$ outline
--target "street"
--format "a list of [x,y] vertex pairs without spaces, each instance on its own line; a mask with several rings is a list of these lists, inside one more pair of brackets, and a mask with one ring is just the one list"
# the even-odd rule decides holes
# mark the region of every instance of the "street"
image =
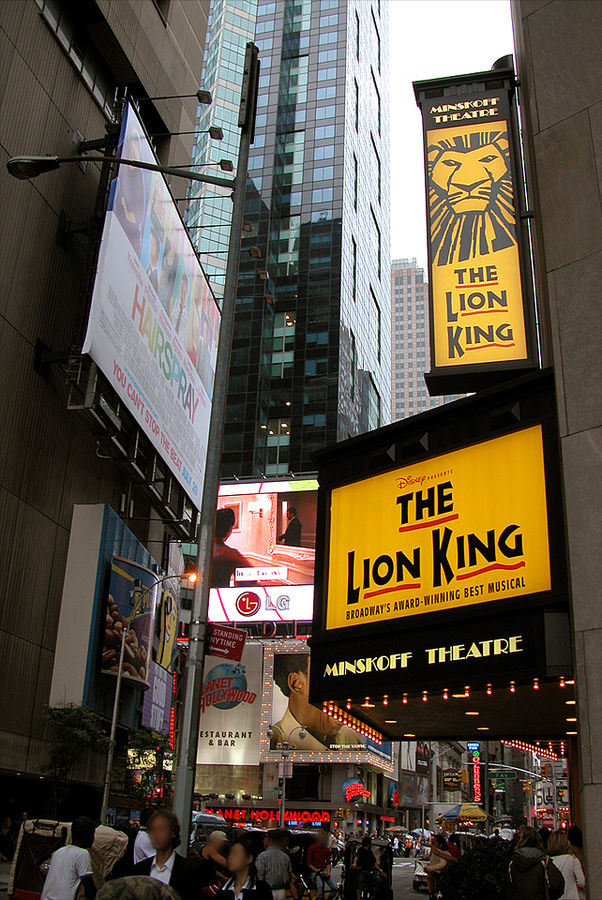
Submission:
[[426,891],[419,892],[413,890],[412,885],[414,866],[414,859],[395,859],[393,867],[393,884],[394,900],[400,898],[426,896]]

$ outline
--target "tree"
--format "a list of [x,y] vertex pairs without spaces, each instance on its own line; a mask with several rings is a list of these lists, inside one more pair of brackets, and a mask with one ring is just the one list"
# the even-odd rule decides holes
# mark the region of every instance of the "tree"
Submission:
[[53,735],[49,748],[48,763],[43,769],[53,778],[55,815],[59,816],[61,807],[67,795],[78,762],[90,751],[102,752],[106,749],[108,742],[104,723],[101,717],[87,707],[71,705],[53,707],[47,706],[43,708],[43,715],[51,723]]

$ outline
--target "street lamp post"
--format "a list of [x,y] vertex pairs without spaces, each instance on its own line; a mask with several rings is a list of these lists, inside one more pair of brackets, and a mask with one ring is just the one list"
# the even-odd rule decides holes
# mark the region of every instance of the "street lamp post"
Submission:
[[[123,670],[123,664],[127,634],[129,630],[132,615],[135,609],[135,604],[132,604],[132,611],[126,620],[126,624],[122,629],[120,652],[113,705],[109,742],[104,778],[101,811],[101,824],[105,824],[109,797],[116,740],[116,734]],[[157,586],[165,581],[180,577],[172,574],[157,580],[151,585],[142,589],[136,584],[133,590],[144,594],[155,590]],[[192,585],[196,582],[196,572],[191,572],[185,576]]]

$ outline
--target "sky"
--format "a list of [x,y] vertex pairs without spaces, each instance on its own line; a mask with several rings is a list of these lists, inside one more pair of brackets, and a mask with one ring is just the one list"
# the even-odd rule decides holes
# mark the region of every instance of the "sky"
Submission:
[[509,0],[389,0],[391,130],[391,259],[416,257],[420,266],[426,267],[427,259],[423,151],[421,115],[416,103],[412,86],[413,81],[487,70],[498,58],[513,52],[510,6]]

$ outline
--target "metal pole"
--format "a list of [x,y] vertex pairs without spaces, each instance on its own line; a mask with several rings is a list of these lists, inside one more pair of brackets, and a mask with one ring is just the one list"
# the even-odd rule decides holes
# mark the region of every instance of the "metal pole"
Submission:
[[553,800],[553,828],[555,831],[558,827],[557,798],[556,776],[554,763],[553,760],[550,764],[552,771]]
[[279,826],[282,830],[284,828],[285,820],[286,786],[288,759],[288,754],[283,751],[281,759],[282,771],[280,804],[279,817]]
[[240,239],[243,224],[249,151],[253,138],[259,65],[257,47],[249,41],[247,45],[239,121],[241,128],[239,151],[233,198],[233,208],[215,375],[215,379],[199,525],[196,570],[198,575],[193,598],[188,653],[184,668],[184,680],[177,752],[176,776],[173,809],[179,820],[181,828],[181,840],[184,852],[188,851],[197,756],[209,596],[215,513],[217,505],[224,421],[225,417],[239,265]]
[[101,811],[101,824],[105,825],[112,773],[114,753],[116,742],[116,733],[122,677],[123,663],[125,647],[125,640],[129,625],[129,618],[128,625],[122,629],[122,636],[113,707],[108,751],[107,754]]

